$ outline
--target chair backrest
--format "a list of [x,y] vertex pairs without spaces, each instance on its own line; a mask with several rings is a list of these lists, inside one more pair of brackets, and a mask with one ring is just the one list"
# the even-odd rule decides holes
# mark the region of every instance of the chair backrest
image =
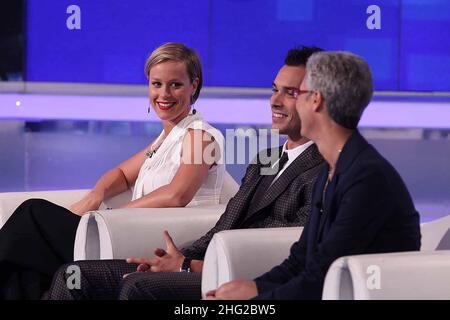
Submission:
[[249,229],[227,230],[216,233],[213,237],[208,246],[204,259],[202,278],[202,293],[204,297],[206,292],[217,288],[224,283],[236,279],[252,279],[262,274],[280,263],[289,256],[289,251],[292,244],[297,241],[303,230],[303,227],[291,227],[287,228],[263,228]]
[[224,174],[223,186],[222,187],[219,203],[222,204],[227,204],[230,199],[236,194],[239,189],[239,185],[227,171],[225,171]]
[[99,209],[102,210],[108,208],[117,208],[131,201],[132,199],[132,194],[133,194],[131,189],[127,189],[127,190],[107,200],[103,201]]
[[338,258],[330,267],[325,278],[322,299],[327,300],[381,300],[400,299],[405,300],[428,299],[450,299],[450,251],[433,251],[431,252],[409,252],[365,255],[358,255]]
[[444,250],[450,250],[450,215],[449,215],[442,218],[429,222],[421,224],[421,233],[422,237],[421,242],[421,251]]

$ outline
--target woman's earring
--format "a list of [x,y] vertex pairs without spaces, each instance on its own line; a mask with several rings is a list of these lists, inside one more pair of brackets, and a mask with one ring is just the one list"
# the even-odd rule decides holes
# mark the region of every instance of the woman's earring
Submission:
[[150,106],[148,106],[148,115],[150,112]]
[[[195,115],[196,114],[196,110],[194,106],[192,109],[192,115]],[[194,103],[194,99],[195,93],[193,96],[192,94],[191,101],[192,106]]]

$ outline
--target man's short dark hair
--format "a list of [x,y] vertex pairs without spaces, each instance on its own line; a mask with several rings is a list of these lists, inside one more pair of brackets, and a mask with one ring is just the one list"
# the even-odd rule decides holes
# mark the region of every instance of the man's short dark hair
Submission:
[[314,47],[299,46],[299,47],[289,50],[285,59],[285,65],[290,66],[306,66],[307,61],[309,57],[313,54],[317,52],[324,51],[323,49],[313,46]]

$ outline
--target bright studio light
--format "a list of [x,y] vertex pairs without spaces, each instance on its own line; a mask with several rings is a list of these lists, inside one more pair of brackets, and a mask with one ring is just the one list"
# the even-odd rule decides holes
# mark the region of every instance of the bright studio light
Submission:
[[21,106],[21,101],[17,100],[19,101],[16,101],[16,106],[19,107]]

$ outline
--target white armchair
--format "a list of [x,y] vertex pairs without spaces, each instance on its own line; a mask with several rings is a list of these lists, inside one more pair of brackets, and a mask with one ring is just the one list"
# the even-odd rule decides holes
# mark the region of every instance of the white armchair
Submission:
[[239,186],[226,171],[219,204],[215,205],[186,207],[180,208],[156,208],[100,210],[84,215],[80,221],[77,231],[74,249],[74,260],[121,259],[133,256],[141,257],[153,255],[153,250],[158,247],[165,248],[162,234],[164,230],[168,230],[178,246],[182,247],[197,239],[213,227],[225,209],[229,200],[238,191]]
[[[215,205],[174,208],[117,209],[113,210],[103,210],[109,207],[117,207],[131,200],[132,194],[130,190],[106,201],[101,206],[99,210],[85,214],[81,219],[77,231],[74,250],[74,260],[93,259],[118,259],[133,256],[151,256],[154,248],[164,246],[162,235],[163,230],[168,230],[179,247],[198,238],[209,230],[213,226],[224,211],[229,200],[238,191],[239,185],[226,171],[219,204]],[[32,198],[40,198],[49,200],[66,208],[83,197],[90,190],[62,190],[56,191],[21,192],[0,193],[0,227],[4,224],[16,207],[26,200]]]
[[84,215],[81,220],[77,230],[74,249],[74,260],[121,259],[134,256],[139,257],[149,257],[153,255],[153,250],[158,247],[165,249],[165,243],[163,239],[163,231],[168,230],[176,243],[180,248],[197,239],[211,229],[225,209],[225,204],[218,205],[177,208],[160,208],[101,210]]
[[278,228],[244,229],[223,231],[215,234],[209,245],[206,253],[203,267],[202,282],[202,295],[209,291],[217,288],[222,284],[235,279],[252,279],[264,273],[280,263],[288,257],[290,248],[293,243],[298,240],[303,230],[303,227],[292,227],[290,228]]
[[[422,299],[450,299],[450,215],[430,222],[421,224],[421,252],[413,252],[347,256],[337,259],[330,267],[326,276],[323,292],[323,299],[332,300],[381,300],[396,299],[409,300]],[[378,283],[368,283],[368,281],[378,281]]]
[[[207,250],[204,263],[202,279],[202,295],[210,290],[215,289],[223,283],[236,279],[252,279],[268,271],[288,257],[290,246],[300,238],[302,228],[272,228],[268,229],[245,229],[220,232],[214,236]],[[411,268],[418,264],[417,276],[435,264],[436,269],[430,268],[430,272],[435,272],[446,277],[450,277],[450,267],[447,273],[443,272],[447,266],[446,259],[450,260],[449,252],[436,250],[450,250],[450,215],[421,225],[422,241],[421,252],[413,252],[408,254],[400,253],[400,260],[386,261],[386,276],[390,279],[391,275],[399,276],[402,272],[403,265],[394,261],[406,261],[410,258]],[[352,282],[350,273],[342,269],[349,269],[348,261],[364,261],[366,255],[359,260],[347,260],[358,256],[344,257],[336,260],[335,270],[330,269],[334,276],[328,279],[327,285],[324,289],[324,298],[349,298],[352,293]],[[381,254],[377,258],[381,266],[385,258],[397,258],[396,254]],[[401,281],[406,281],[413,273],[406,268]],[[398,295],[400,291],[387,291],[390,287],[386,287],[387,297]],[[450,286],[445,278],[441,284],[446,286],[447,292]],[[435,294],[440,296],[440,291],[436,289]],[[388,272],[387,270],[393,270],[397,266],[398,270]],[[339,296],[335,291],[339,290]],[[340,274],[336,271],[341,269]],[[411,291],[414,287],[409,287]],[[428,264],[427,259],[431,260]],[[440,282],[431,282],[436,284]],[[413,296],[404,296],[408,298]]]
[[322,299],[327,300],[416,300],[440,299],[450,300],[450,251],[429,251],[425,252],[408,252],[349,256],[340,258],[333,262],[327,273],[324,284]]

